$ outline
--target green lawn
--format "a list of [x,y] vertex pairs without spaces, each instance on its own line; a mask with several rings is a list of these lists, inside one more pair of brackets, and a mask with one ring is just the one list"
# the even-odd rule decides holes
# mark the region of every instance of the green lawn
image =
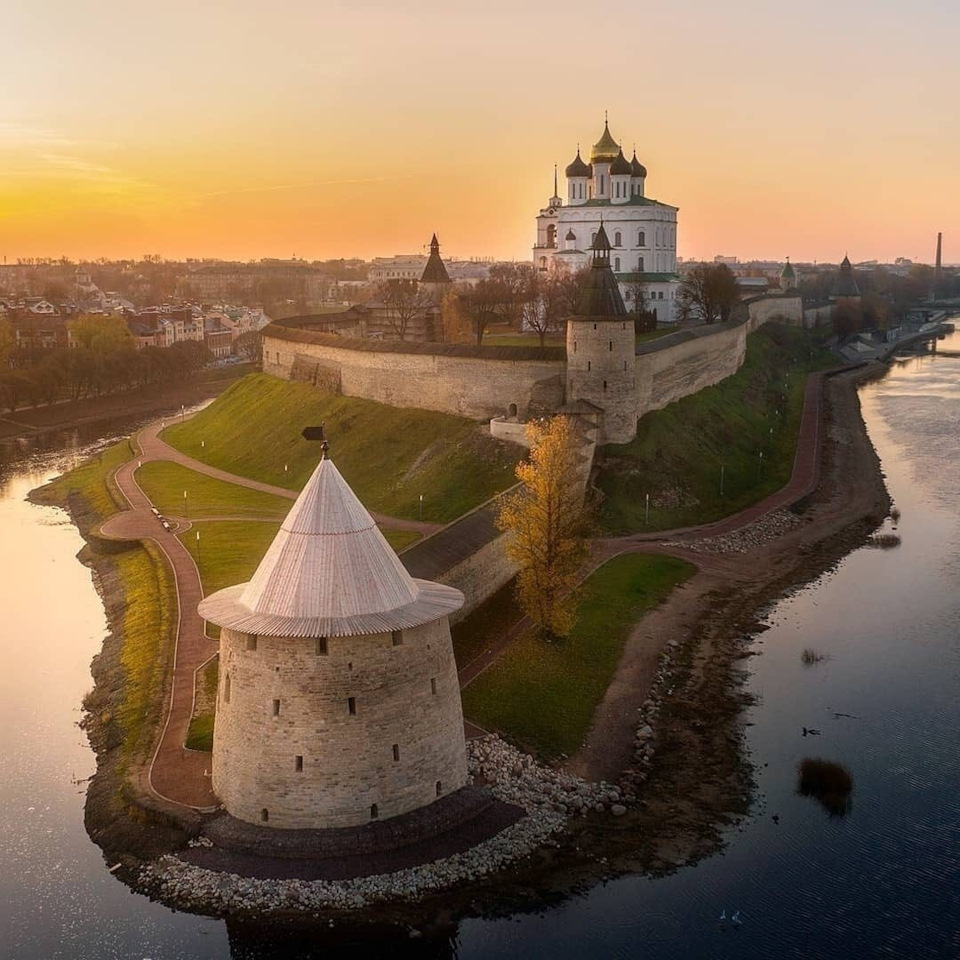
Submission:
[[[233,520],[227,521],[212,520],[198,522],[179,536],[197,563],[205,595],[226,587],[248,581],[271,543],[279,528],[279,521]],[[397,552],[421,538],[418,533],[407,531],[383,530],[384,536]]]
[[124,440],[106,449],[38,490],[35,496],[38,501],[55,504],[65,504],[73,498],[79,498],[83,503],[92,522],[103,521],[125,506],[126,502],[113,483],[111,475],[116,468],[133,457],[133,453],[128,441]]
[[[599,485],[605,497],[599,514],[604,531],[615,534],[664,529],[708,522],[732,514],[784,486],[791,476],[808,372],[833,366],[835,361],[806,330],[769,324],[748,338],[745,363],[734,376],[639,419],[637,439],[626,445],[608,445],[601,450]],[[645,524],[645,495],[650,494],[649,526]],[[725,491],[720,495],[721,465]]]
[[284,517],[293,505],[293,500],[253,490],[203,475],[171,461],[149,461],[137,470],[136,479],[143,490],[162,514],[192,518],[226,516]]
[[333,460],[367,508],[400,518],[419,519],[421,493],[424,520],[451,521],[514,483],[514,467],[524,452],[519,447],[492,439],[474,421],[430,411],[395,408],[361,399],[329,395],[310,386],[259,374],[242,379],[191,420],[169,426],[162,435],[167,442],[193,457],[233,473],[296,490],[303,486],[320,458],[319,444],[301,439],[303,427],[326,422]]
[[693,565],[673,557],[627,554],[614,558],[593,573],[585,582],[577,613],[577,624],[570,638],[550,644],[538,638],[533,630],[516,639],[493,665],[463,690],[464,715],[487,729],[495,730],[544,759],[573,754],[585,739],[595,710],[613,677],[629,630],[641,617],[694,572]]
[[218,675],[219,659],[215,656],[197,675],[197,687],[195,701],[195,711],[189,726],[185,744],[188,749],[212,752],[216,701],[218,685]]

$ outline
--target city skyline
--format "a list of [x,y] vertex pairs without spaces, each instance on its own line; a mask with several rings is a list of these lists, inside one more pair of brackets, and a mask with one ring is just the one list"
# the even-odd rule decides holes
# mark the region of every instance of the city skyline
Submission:
[[960,135],[945,125],[960,68],[947,57],[960,12],[923,1],[912,6],[814,3],[790,12],[744,1],[722,10],[694,0],[666,9],[626,10],[594,27],[602,43],[577,44],[590,15],[577,5],[561,2],[545,13],[489,3],[481,12],[463,5],[420,4],[416,15],[383,5],[231,4],[231,17],[180,1],[143,11],[109,0],[92,11],[50,0],[4,14],[9,51],[0,69],[8,95],[0,112],[0,256],[88,259],[158,253],[168,258],[363,257],[418,251],[435,230],[449,254],[529,260],[535,214],[553,190],[553,173],[599,137],[607,109],[612,133],[647,166],[647,194],[681,208],[678,253],[687,260],[731,254],[747,259],[891,261],[900,256],[932,263],[937,230],[947,233],[946,261],[958,259],[948,240],[960,211],[952,176]]

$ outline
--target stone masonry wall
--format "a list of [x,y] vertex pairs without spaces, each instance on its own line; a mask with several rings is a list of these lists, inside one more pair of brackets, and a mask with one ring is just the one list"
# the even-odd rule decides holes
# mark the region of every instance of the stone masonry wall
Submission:
[[[316,639],[257,637],[255,649],[248,649],[248,635],[224,629],[221,638],[221,662],[213,756],[213,788],[229,813],[240,820],[284,829],[346,827],[369,823],[374,803],[380,820],[419,808],[464,786],[467,780],[461,701],[448,624],[444,619],[402,632],[402,643],[395,645],[391,634],[327,639],[327,654],[318,653]],[[355,716],[350,713],[350,697],[355,698]]]
[[564,362],[551,360],[503,360],[414,352],[356,350],[322,344],[288,341],[268,334],[264,336],[263,371],[290,380],[295,366],[302,380],[311,359],[320,364],[325,379],[330,379],[332,367],[338,368],[340,389],[343,395],[362,397],[399,407],[412,407],[439,411],[480,420],[511,413],[511,404],[516,404],[516,415],[522,420],[564,403],[563,382]]

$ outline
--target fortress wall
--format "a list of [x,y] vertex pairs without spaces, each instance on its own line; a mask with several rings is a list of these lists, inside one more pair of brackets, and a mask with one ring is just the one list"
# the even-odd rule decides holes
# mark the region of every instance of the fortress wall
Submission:
[[[636,359],[636,381],[638,418],[651,411],[660,409],[675,401],[721,381],[739,370],[745,356],[746,338],[754,324],[748,323],[719,325],[708,334],[681,340],[672,344],[666,343],[674,337],[665,337],[661,349],[651,349],[639,354]],[[659,342],[653,340],[651,347]]]
[[564,362],[560,360],[501,359],[391,350],[358,349],[282,339],[265,332],[263,370],[267,373],[287,379],[309,380],[309,370],[315,365],[325,388],[336,381],[342,395],[362,397],[398,407],[413,407],[449,413],[474,419],[487,419],[513,412],[522,419],[555,409],[564,403],[563,385]]
[[776,321],[786,323],[791,323],[799,326],[804,324],[804,314],[802,296],[768,295],[754,298],[745,301],[749,314],[749,318],[752,325],[751,332],[764,323]]
[[507,534],[501,534],[481,547],[467,558],[449,569],[439,579],[441,583],[459,589],[465,595],[465,604],[450,617],[451,623],[460,621],[517,575],[518,567],[506,554]]

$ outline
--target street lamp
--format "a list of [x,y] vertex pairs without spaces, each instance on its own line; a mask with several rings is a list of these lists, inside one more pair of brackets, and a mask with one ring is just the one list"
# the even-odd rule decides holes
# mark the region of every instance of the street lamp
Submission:
[[189,519],[188,508],[188,494],[186,489],[183,493],[184,501],[184,513],[185,519]]
[[419,496],[419,518],[421,522],[423,519],[423,507],[424,495],[421,493]]
[[200,552],[201,548],[200,541],[200,532],[199,527],[196,531],[196,539],[197,561],[199,567],[201,553]]

